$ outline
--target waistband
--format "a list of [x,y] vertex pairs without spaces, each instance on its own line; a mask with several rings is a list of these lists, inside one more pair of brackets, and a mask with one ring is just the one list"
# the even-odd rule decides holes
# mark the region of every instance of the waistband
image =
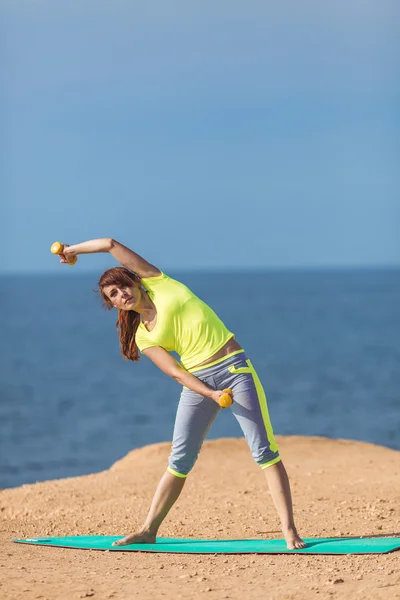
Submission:
[[198,373],[202,375],[207,372],[207,375],[211,374],[220,370],[220,368],[224,368],[233,364],[247,360],[247,357],[244,350],[240,349],[212,362],[199,367],[195,367],[188,370],[191,373]]

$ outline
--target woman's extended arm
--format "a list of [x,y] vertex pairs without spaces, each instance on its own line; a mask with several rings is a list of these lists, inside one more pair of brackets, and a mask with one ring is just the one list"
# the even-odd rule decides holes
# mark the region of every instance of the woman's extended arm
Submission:
[[154,277],[160,275],[160,270],[124,245],[111,238],[101,238],[83,242],[73,245],[64,247],[64,252],[61,256],[62,262],[66,262],[68,257],[71,258],[76,255],[81,254],[108,252],[119,262],[124,266],[138,274],[140,278],[149,277]]
[[165,373],[189,389],[202,395],[211,398],[219,405],[219,397],[225,393],[219,390],[214,390],[205,384],[199,379],[187,371],[178,363],[174,357],[170,355],[167,351],[159,346],[144,348],[143,353],[149,358]]

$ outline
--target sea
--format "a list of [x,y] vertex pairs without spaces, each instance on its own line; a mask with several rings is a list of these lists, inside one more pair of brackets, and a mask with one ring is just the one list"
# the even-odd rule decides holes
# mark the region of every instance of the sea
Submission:
[[[103,309],[95,289],[100,272],[80,274],[66,270],[56,275],[1,275],[0,280],[1,361],[0,368],[0,488],[11,488],[34,482],[99,472],[106,469],[133,449],[159,442],[171,441],[175,415],[181,387],[144,357],[137,363],[124,360],[120,352],[115,324],[116,312]],[[169,275],[183,282],[216,311],[252,360],[266,391],[273,428],[277,435],[320,436],[364,441],[400,450],[400,269],[263,270],[212,272],[167,271]],[[220,413],[209,434],[208,439],[242,436],[240,428],[229,410]]]

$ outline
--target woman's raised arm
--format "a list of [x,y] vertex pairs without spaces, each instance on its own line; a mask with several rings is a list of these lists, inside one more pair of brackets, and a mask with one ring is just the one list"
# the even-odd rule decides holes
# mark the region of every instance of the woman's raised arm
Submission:
[[101,238],[83,242],[69,246],[64,246],[63,254],[60,255],[62,262],[68,262],[67,259],[71,259],[74,255],[93,253],[108,252],[122,265],[134,272],[142,278],[147,277],[154,277],[160,275],[160,270],[127,247],[112,238]]

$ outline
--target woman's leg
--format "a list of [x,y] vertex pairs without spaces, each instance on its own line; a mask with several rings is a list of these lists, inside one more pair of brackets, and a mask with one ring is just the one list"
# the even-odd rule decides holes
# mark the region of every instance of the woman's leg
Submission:
[[186,479],[177,477],[166,471],[162,477],[158,485],[154,496],[146,519],[142,527],[137,531],[113,543],[114,546],[118,546],[139,543],[155,543],[158,529],[182,491]]
[[294,522],[292,500],[288,475],[281,460],[265,469],[268,484],[271,494],[273,502],[279,516],[281,522],[282,530],[288,549],[302,548],[306,545],[301,539],[298,534]]
[[288,477],[284,466],[280,458],[269,415],[265,393],[255,370],[249,360],[228,367],[229,374],[223,385],[232,388],[234,395],[234,402],[232,406],[232,411],[242,429],[254,459],[266,473],[267,479],[273,502],[281,522],[282,530],[288,549],[303,548],[305,544],[298,535],[294,522],[291,493]]
[[184,388],[181,395],[176,417],[173,438],[172,450],[169,460],[168,470],[162,477],[158,485],[145,521],[140,529],[122,539],[116,541],[113,545],[126,545],[136,543],[154,543],[159,527],[178,498],[183,488],[187,476],[195,463],[203,442],[220,409],[214,401]]

